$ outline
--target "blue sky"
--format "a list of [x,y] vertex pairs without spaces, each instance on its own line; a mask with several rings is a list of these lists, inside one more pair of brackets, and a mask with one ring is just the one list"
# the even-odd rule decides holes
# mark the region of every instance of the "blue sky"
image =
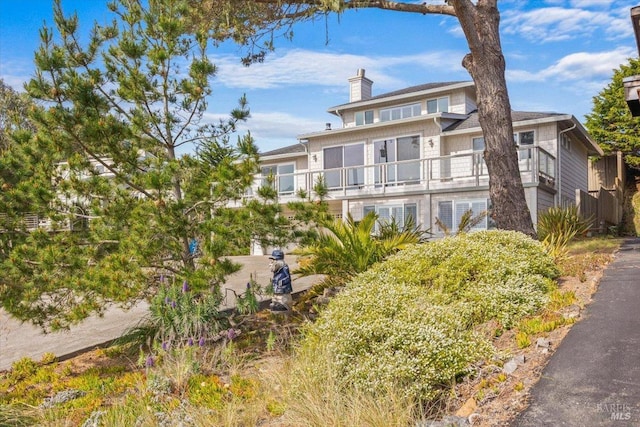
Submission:
[[[348,78],[354,76],[358,68],[364,68],[373,85],[373,95],[424,83],[457,80],[472,80],[460,64],[468,49],[456,19],[451,17],[367,10],[359,10],[312,23],[305,23],[294,27],[294,40],[277,40],[275,51],[263,63],[245,67],[240,64],[241,49],[229,42],[211,52],[211,58],[220,69],[213,83],[213,96],[209,101],[208,118],[216,119],[229,113],[242,94],[246,94],[252,114],[247,125],[262,152],[296,143],[296,135],[323,130],[328,121],[335,128],[340,126],[339,120],[326,112],[328,107],[348,102]],[[592,98],[609,83],[614,69],[638,54],[629,14],[630,8],[637,5],[637,1],[587,0],[547,0],[533,1],[503,0],[498,2],[501,12],[502,45],[507,63],[507,79],[512,108],[516,110],[569,113],[583,121],[592,108]],[[0,0],[0,79],[20,90],[33,73],[33,53],[39,45],[38,31],[45,21],[49,27],[53,25],[51,0]],[[94,21],[103,23],[112,18],[106,8],[106,0],[61,0],[65,13],[77,11],[82,31],[88,32]]]

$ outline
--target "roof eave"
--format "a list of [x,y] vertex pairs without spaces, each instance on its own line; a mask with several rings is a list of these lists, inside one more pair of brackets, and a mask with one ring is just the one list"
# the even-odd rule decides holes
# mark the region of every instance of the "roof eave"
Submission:
[[324,136],[363,131],[388,126],[416,122],[424,120],[442,119],[463,120],[469,117],[467,114],[449,113],[438,112],[438,113],[415,116],[410,118],[390,121],[378,122],[371,124],[359,126],[354,126],[337,129],[321,131],[298,135],[297,139],[302,140]]
[[385,102],[393,102],[439,92],[469,87],[473,87],[474,83],[472,81],[468,81],[440,87],[413,92],[404,93],[399,95],[384,97],[375,97],[371,99],[352,102],[331,107],[326,111],[339,117],[339,111],[347,109],[353,109],[376,105]]
[[[601,147],[596,142],[592,140],[587,131],[579,121],[573,115],[567,114],[560,114],[562,115],[557,115],[540,118],[525,120],[514,122],[514,125],[521,126],[528,126],[566,121],[573,123],[582,137],[580,139],[587,150],[589,155],[603,155],[604,153]],[[448,131],[443,131],[441,136],[448,136],[459,135],[481,131],[481,126],[476,126],[476,127],[464,129]]]

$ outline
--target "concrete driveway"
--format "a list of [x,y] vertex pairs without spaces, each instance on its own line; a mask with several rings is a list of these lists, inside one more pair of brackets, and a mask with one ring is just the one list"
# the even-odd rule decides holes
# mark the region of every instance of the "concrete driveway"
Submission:
[[[102,317],[93,316],[68,330],[43,335],[40,329],[28,323],[21,323],[12,318],[0,307],[0,371],[9,369],[13,363],[23,357],[29,357],[38,361],[44,353],[52,353],[63,359],[79,352],[105,344],[120,336],[128,329],[137,325],[148,312],[148,305],[142,302],[126,312],[116,307],[110,307]],[[223,308],[235,307],[235,295],[243,292],[252,276],[260,286],[267,286],[270,282],[269,260],[267,256],[239,256],[230,258],[243,266],[240,271],[229,277],[222,291],[225,299]],[[303,291],[319,280],[317,276],[298,278],[294,276],[293,285],[294,292]],[[293,271],[297,266],[294,257],[288,255],[286,259]]]

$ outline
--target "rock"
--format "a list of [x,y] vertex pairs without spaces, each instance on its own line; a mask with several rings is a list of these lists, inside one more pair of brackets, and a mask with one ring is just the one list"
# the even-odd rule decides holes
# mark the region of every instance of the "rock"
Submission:
[[95,411],[93,412],[92,412],[88,419],[82,424],[82,427],[98,427],[101,425],[101,421],[102,417],[106,414],[106,411]]
[[581,312],[580,306],[574,304],[564,308],[562,312],[564,318],[569,319],[571,319],[576,318],[580,316],[580,310]]
[[477,407],[477,403],[473,397],[470,397],[455,413],[455,415],[459,417],[467,417],[467,418],[474,412]]
[[503,365],[502,371],[508,375],[513,373],[518,367],[519,366],[525,363],[525,356],[523,355],[517,355],[512,358],[507,362]]
[[512,359],[507,362],[504,365],[502,369],[503,372],[509,375],[513,373],[517,369],[518,365],[513,359]]
[[541,337],[537,339],[536,344],[536,348],[538,348],[549,349],[551,346],[551,342],[549,339],[542,337]]
[[54,397],[46,398],[40,406],[42,409],[51,408],[55,405],[65,403],[69,401],[74,400],[87,394],[84,391],[71,389],[58,392]]
[[470,425],[479,425],[482,421],[482,415],[477,413],[473,413],[469,415],[468,420]]
[[451,416],[446,416],[441,420],[443,427],[464,427],[469,425],[469,423],[467,419],[467,417]]
[[444,417],[439,421],[426,421],[417,423],[415,427],[466,427],[470,425],[466,417],[462,417],[449,415]]
[[325,305],[329,303],[331,298],[323,296],[318,296],[315,300],[316,304]]

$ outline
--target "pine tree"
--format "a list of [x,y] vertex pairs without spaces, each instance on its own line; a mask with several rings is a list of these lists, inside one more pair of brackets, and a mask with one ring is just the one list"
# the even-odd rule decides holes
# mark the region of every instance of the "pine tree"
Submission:
[[625,100],[623,78],[632,76],[640,75],[640,59],[630,59],[628,64],[623,64],[615,70],[611,81],[598,95],[593,98],[593,108],[591,113],[587,115],[586,126],[590,134],[606,153],[613,153],[621,151],[627,164],[636,168],[640,168],[640,118],[632,117]]
[[[108,4],[114,18],[110,25],[94,25],[88,38],[81,31],[77,16],[64,16],[59,0],[54,1],[54,29],[45,27],[40,31],[41,45],[35,55],[36,75],[26,86],[29,95],[43,107],[30,109],[31,119],[39,131],[18,133],[10,153],[3,153],[2,162],[10,162],[15,175],[2,181],[16,188],[1,208],[13,221],[3,221],[0,291],[0,305],[19,319],[28,320],[50,330],[68,327],[94,313],[100,313],[112,302],[126,307],[155,293],[162,277],[180,283],[186,280],[193,291],[219,293],[219,286],[238,266],[222,258],[241,242],[246,242],[250,231],[236,223],[242,215],[225,215],[229,200],[240,200],[258,169],[258,151],[249,133],[234,140],[237,124],[250,116],[245,98],[226,120],[211,125],[202,118],[211,96],[210,82],[217,70],[207,56],[212,31],[194,27],[184,0],[117,0]],[[37,213],[40,222],[34,226],[23,221],[27,212]],[[193,152],[180,157],[180,150]]]

